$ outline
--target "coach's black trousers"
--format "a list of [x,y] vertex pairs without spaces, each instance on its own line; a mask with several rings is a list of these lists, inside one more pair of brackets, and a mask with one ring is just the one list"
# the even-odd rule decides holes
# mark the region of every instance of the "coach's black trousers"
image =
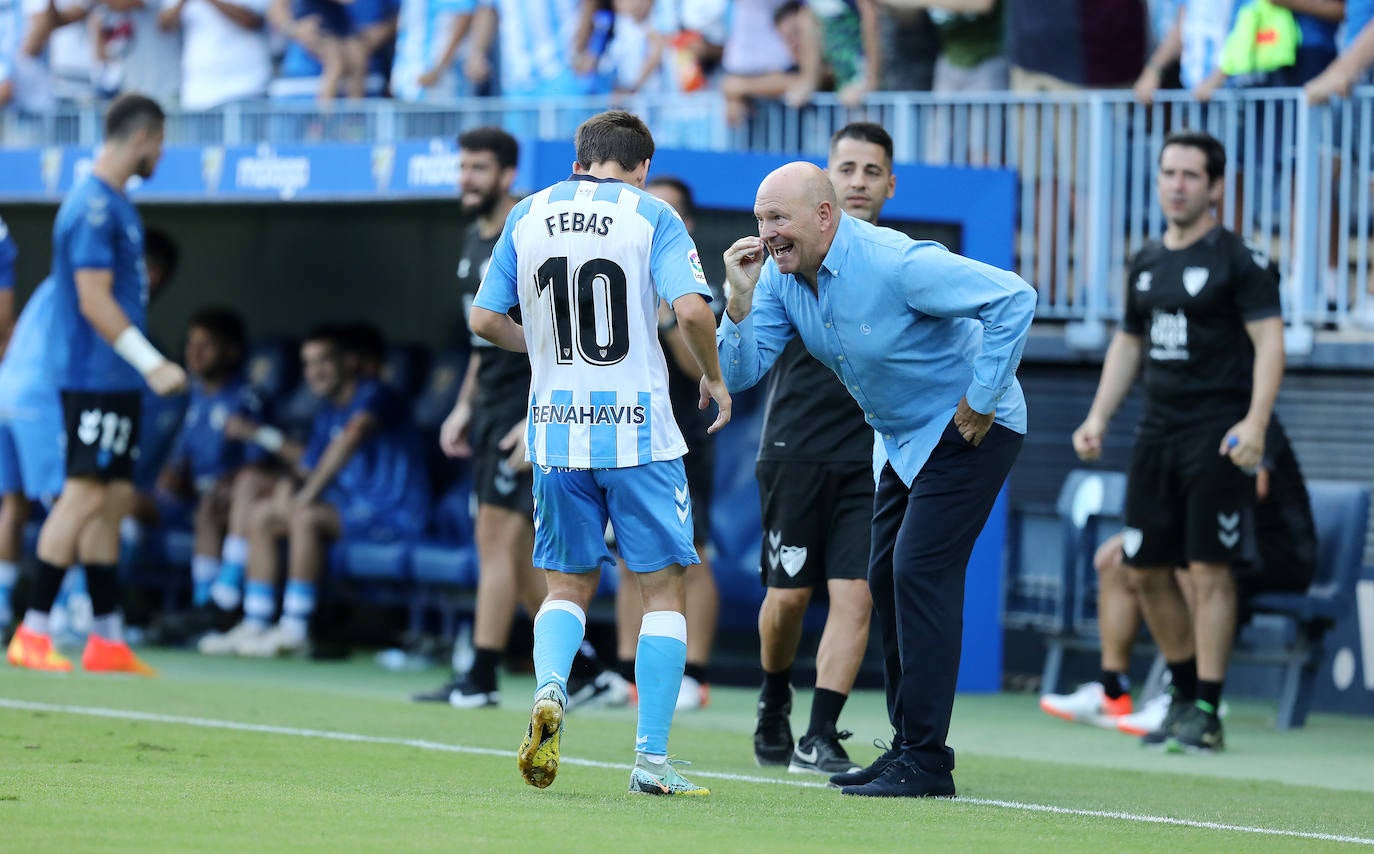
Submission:
[[954,752],[946,746],[961,652],[965,573],[971,552],[1025,437],[996,423],[977,448],[967,443],[951,423],[909,489],[889,464],[883,468],[876,488],[869,582],[883,645],[888,709],[897,742],[904,744],[906,756],[929,773],[949,772],[954,766]]

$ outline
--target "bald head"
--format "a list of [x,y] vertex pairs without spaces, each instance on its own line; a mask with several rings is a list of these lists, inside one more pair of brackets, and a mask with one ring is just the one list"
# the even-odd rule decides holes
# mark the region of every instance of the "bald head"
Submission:
[[796,161],[777,168],[762,181],[756,194],[755,213],[758,220],[760,237],[768,248],[781,272],[799,275],[812,282],[832,242],[839,219],[838,200],[831,181],[823,170],[810,162]]

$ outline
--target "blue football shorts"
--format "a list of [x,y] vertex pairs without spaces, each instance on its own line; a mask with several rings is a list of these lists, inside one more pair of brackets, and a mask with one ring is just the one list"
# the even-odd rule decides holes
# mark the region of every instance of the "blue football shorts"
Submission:
[[62,413],[54,398],[54,406],[28,406],[16,407],[0,415],[0,493],[21,493],[33,500],[51,500],[61,493],[65,477],[65,435]]
[[682,458],[625,468],[581,469],[535,466],[533,481],[535,532],[534,564],[537,568],[573,573],[615,568],[615,562],[606,545],[605,533],[608,520],[614,527],[618,551],[633,572],[654,572],[676,564],[687,565],[701,563],[693,543],[694,527],[690,494]]

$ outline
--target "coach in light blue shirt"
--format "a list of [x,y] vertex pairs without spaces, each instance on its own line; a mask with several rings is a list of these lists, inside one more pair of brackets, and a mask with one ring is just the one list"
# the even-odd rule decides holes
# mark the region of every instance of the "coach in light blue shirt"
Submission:
[[758,382],[794,334],[844,382],[881,439],[875,445],[877,488],[869,580],[884,646],[889,712],[895,732],[892,748],[865,770],[831,777],[844,794],[883,796],[953,796],[953,752],[946,745],[960,652],[965,569],[974,542],[1019,451],[1026,428],[1026,404],[1015,375],[1036,304],[1035,291],[1018,276],[843,214],[826,174],[813,164],[796,162],[773,171],[759,187],[755,207],[760,236],[741,238],[724,253],[731,293],[718,337],[723,376],[732,392]]

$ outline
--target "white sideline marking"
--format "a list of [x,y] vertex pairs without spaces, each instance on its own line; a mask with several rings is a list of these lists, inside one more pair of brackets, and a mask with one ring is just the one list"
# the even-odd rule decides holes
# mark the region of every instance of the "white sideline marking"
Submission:
[[[506,757],[514,756],[513,751],[451,744],[432,741],[250,723],[126,710],[54,704],[0,698],[0,708],[80,715],[103,718],[160,723],[357,743],[401,746],[440,752]],[[1374,838],[1229,824],[1123,812],[1083,809],[1003,800],[959,797],[950,803],[1002,808],[1012,810],[1109,819],[1141,823],[1374,846]],[[710,779],[805,788],[827,788],[824,783],[801,780],[781,779],[740,774],[694,770],[691,776]],[[561,763],[575,766],[627,770],[631,767],[626,764],[562,756]]]

